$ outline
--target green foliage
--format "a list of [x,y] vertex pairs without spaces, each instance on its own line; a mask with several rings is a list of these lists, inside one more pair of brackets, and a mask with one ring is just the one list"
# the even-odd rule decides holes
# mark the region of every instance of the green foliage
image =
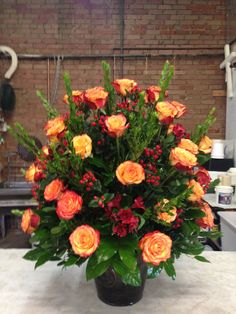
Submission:
[[191,139],[193,142],[198,144],[203,136],[205,135],[211,126],[215,123],[216,119],[214,115],[216,109],[214,108],[213,107],[210,111],[202,124],[197,125],[191,135]]
[[43,94],[42,92],[38,91],[37,90],[36,94],[40,99],[48,115],[48,119],[52,119],[58,116],[59,114],[57,110],[48,102],[46,98]]

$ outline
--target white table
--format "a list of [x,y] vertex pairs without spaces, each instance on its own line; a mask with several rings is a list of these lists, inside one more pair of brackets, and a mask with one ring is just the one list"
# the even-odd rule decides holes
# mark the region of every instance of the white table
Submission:
[[7,314],[109,314],[146,314],[236,314],[236,252],[205,252],[204,256],[210,260],[212,264],[199,262],[188,257],[184,257],[176,263],[177,279],[173,281],[163,273],[159,278],[147,281],[143,298],[140,302],[130,307],[117,308],[106,305],[97,299],[94,282],[86,282],[84,274],[84,268],[73,267],[63,271],[52,262],[43,266],[35,271],[33,269],[33,263],[22,259],[23,254],[27,251],[22,249],[1,249],[0,254],[0,314]]

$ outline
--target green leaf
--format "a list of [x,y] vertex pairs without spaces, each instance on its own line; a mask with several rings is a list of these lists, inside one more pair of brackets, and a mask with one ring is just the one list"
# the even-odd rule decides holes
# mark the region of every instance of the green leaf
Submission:
[[210,263],[211,262],[204,257],[202,256],[194,256],[195,259],[199,261],[204,262]]
[[36,249],[31,250],[24,255],[23,258],[27,260],[32,260],[30,261],[38,260],[41,255],[44,254],[45,251],[40,248],[36,248]]
[[104,202],[107,203],[113,199],[114,197],[114,193],[105,193],[104,196]]
[[48,117],[50,119],[54,118],[59,115],[58,111],[48,102],[46,98],[43,94],[42,92],[38,91],[37,90],[36,94],[40,99],[46,111],[47,111]]
[[172,279],[175,279],[176,278],[176,274],[175,269],[173,265],[173,261],[171,258],[169,259],[163,263],[164,268],[168,276],[172,277]]
[[24,213],[24,211],[16,209],[12,209],[14,210],[11,210],[11,213],[17,216],[22,217]]
[[50,232],[52,233],[50,234],[57,236],[61,235],[65,233],[65,229],[61,226],[59,225],[57,226],[52,228]]
[[153,279],[157,277],[158,277],[161,272],[163,268],[163,264],[162,264],[158,266],[154,266],[149,264],[148,266],[147,273],[147,278],[149,279]]
[[118,259],[114,259],[112,263],[113,266],[116,272],[120,277],[123,282],[128,285],[136,286],[140,286],[142,282],[140,272],[138,267],[136,267],[134,271],[131,271],[122,261]]
[[50,232],[48,230],[44,229],[39,229],[37,230],[36,230],[34,234],[31,238],[30,241],[31,243],[46,239],[50,238]]
[[39,257],[35,265],[35,269],[44,264],[48,261],[53,257],[53,253],[51,252],[47,252],[45,253]]
[[54,212],[55,211],[55,207],[51,206],[53,207],[43,207],[41,210],[44,212]]
[[103,160],[96,157],[92,157],[94,158],[87,158],[86,162],[87,161],[90,165],[93,165],[99,168],[107,169],[107,165],[105,164]]
[[119,249],[119,255],[121,260],[130,270],[134,271],[137,265],[137,258],[135,253],[128,247],[123,247]]
[[77,263],[77,260],[78,262],[81,258],[78,256],[73,255],[71,256],[70,256],[64,264],[65,267],[71,266]]
[[197,209],[193,210],[187,210],[184,215],[185,215],[185,217],[189,219],[190,218],[200,218],[205,217],[205,213],[201,210],[200,209]]
[[88,203],[88,207],[95,207],[93,208],[98,207],[98,200],[92,200]]
[[93,279],[103,274],[109,267],[111,263],[111,261],[110,259],[100,263],[98,263],[96,256],[97,255],[92,255],[89,260],[86,269],[86,279],[89,280]]
[[117,251],[117,249],[114,244],[114,243],[115,242],[110,239],[101,239],[100,245],[96,251],[97,261],[99,263],[103,262],[111,258]]

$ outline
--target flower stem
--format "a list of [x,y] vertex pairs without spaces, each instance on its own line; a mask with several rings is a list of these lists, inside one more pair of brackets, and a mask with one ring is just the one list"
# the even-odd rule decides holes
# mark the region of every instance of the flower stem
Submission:
[[120,146],[119,137],[116,137],[116,146],[117,148],[118,160],[120,160]]

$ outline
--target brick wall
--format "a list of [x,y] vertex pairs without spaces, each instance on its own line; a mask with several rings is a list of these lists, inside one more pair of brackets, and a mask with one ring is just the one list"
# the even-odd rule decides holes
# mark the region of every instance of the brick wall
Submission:
[[[184,120],[184,124],[190,128],[202,120],[208,110],[214,105],[217,109],[217,122],[211,130],[211,136],[215,138],[223,138],[225,130],[225,94],[224,71],[219,70],[219,65],[223,57],[219,55],[225,42],[225,10],[226,0],[125,0],[125,23],[124,48],[139,48],[143,50],[125,50],[124,54],[133,54],[144,55],[144,58],[124,59],[124,76],[137,80],[142,87],[155,84],[159,77],[162,66],[167,57],[174,60],[175,66],[175,75],[170,86],[170,96],[177,100],[181,101],[187,105],[189,113]],[[116,0],[0,0],[0,45],[6,45],[12,47],[18,54],[83,55],[120,53],[113,48],[120,47],[120,26],[119,5],[120,1]],[[46,117],[41,105],[35,94],[35,90],[41,90],[47,95],[49,86],[49,94],[51,94],[55,75],[55,62],[44,60],[20,60],[18,68],[11,82],[15,89],[17,101],[15,110],[11,117],[7,118],[10,125],[16,121],[22,122],[30,133],[36,135],[44,142],[45,138],[41,129]],[[62,75],[65,70],[71,73],[73,89],[82,89],[101,84],[102,71],[99,59],[93,60],[62,61],[56,105],[62,111],[67,110],[61,100],[64,93]],[[15,141],[7,134],[6,143],[0,147],[1,151],[15,150]],[[118,59],[109,61],[117,79],[120,74],[120,64]],[[9,60],[0,59],[0,78],[9,66]],[[183,47],[187,49],[180,51],[174,49]],[[199,48],[195,51],[186,48]],[[202,55],[210,52],[211,56]],[[145,55],[153,56],[145,59]],[[169,47],[166,51],[160,50]]]

